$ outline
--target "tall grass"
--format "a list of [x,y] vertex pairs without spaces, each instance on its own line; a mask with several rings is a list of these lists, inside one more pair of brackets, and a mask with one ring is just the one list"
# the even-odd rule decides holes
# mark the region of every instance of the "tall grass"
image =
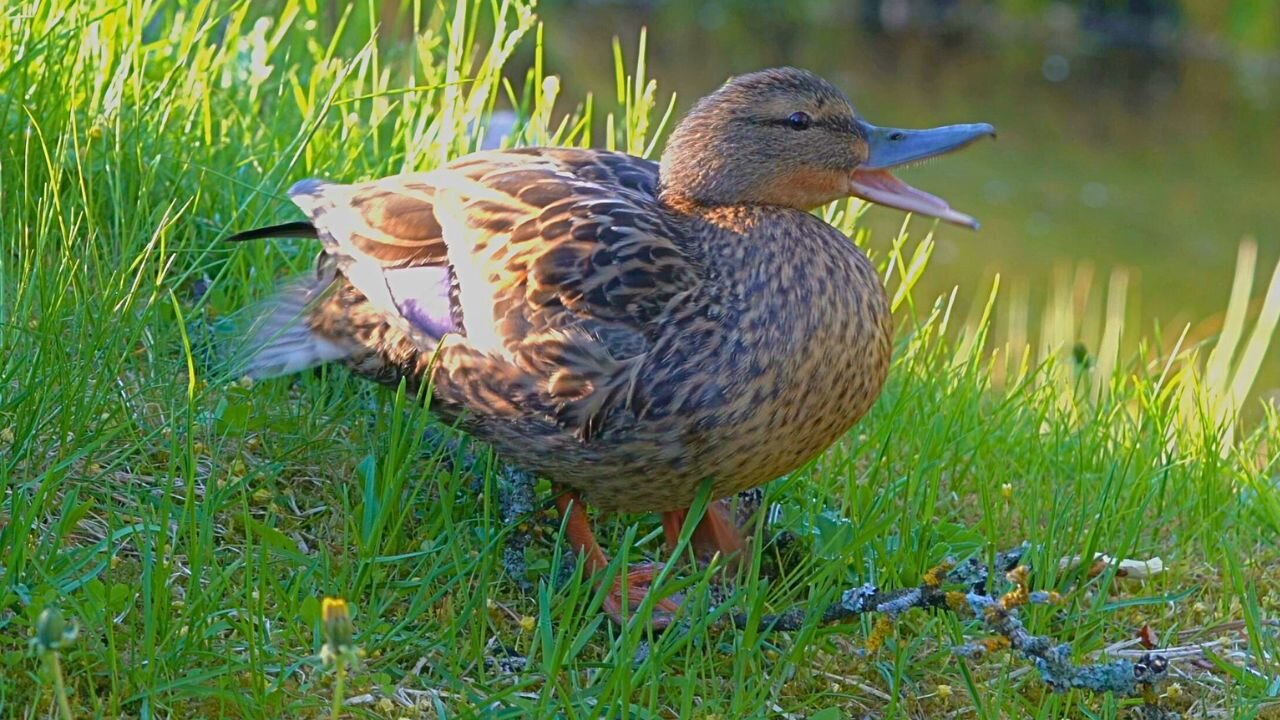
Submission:
[[[319,659],[321,596],[348,599],[364,660],[346,675],[352,716],[658,717],[881,716],[1117,717],[1122,704],[1083,693],[1051,694],[1001,656],[961,662],[949,650],[978,626],[946,616],[906,615],[875,654],[857,652],[868,628],[853,624],[778,635],[728,631],[716,622],[733,606],[757,615],[795,602],[826,603],[851,584],[908,585],[946,556],[970,557],[1029,540],[1036,585],[1065,592],[1065,608],[1031,615],[1032,629],[1055,633],[1086,659],[1149,623],[1165,645],[1200,627],[1216,640],[1211,671],[1184,664],[1183,690],[1165,706],[1249,717],[1275,710],[1277,579],[1280,504],[1274,479],[1280,418],[1267,409],[1249,426],[1238,420],[1276,321],[1275,281],[1256,314],[1243,278],[1231,292],[1222,334],[1194,348],[1155,337],[1141,356],[1121,357],[1124,276],[1116,276],[1101,307],[1061,294],[1039,341],[1016,329],[1031,313],[996,292],[966,320],[951,298],[917,298],[912,285],[926,270],[934,242],[906,224],[898,238],[868,238],[851,203],[825,210],[882,268],[900,334],[890,384],[870,417],[820,460],[767,487],[777,526],[801,537],[780,574],[765,573],[776,551],[758,547],[726,605],[712,605],[708,575],[683,567],[671,575],[692,609],[688,631],[651,637],[642,623],[620,630],[602,621],[599,595],[559,550],[556,520],[540,512],[523,520],[541,539],[527,552],[533,591],[504,576],[496,549],[508,532],[493,512],[501,478],[491,457],[472,470],[423,438],[431,419],[411,397],[357,383],[338,370],[249,386],[218,375],[213,362],[234,310],[264,295],[280,275],[305,270],[315,249],[300,242],[229,247],[217,241],[229,230],[292,216],[280,188],[311,174],[352,180],[432,166],[481,146],[495,109],[514,109],[517,121],[503,142],[606,146],[653,154],[670,106],[643,68],[643,34],[616,45],[617,92],[567,104],[541,54],[545,30],[523,1],[411,3],[411,43],[396,43],[368,4],[277,3],[30,0],[0,9],[0,548],[0,706],[8,717],[48,715],[51,681],[22,649],[43,610],[56,606],[79,622],[80,639],[59,653],[73,714],[88,717],[296,717],[322,714],[333,696]],[[1058,567],[1058,558],[1094,554],[1163,558],[1171,570],[1145,585]],[[626,517],[605,524],[605,543],[622,558],[659,554],[653,519]],[[1100,339],[1071,354],[1083,326]],[[1252,256],[1244,250],[1240,278],[1252,277]]]

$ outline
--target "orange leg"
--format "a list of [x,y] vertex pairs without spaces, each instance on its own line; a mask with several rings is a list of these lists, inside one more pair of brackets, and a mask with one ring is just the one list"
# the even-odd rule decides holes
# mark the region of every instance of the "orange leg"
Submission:
[[[730,560],[740,555],[744,547],[744,541],[736,524],[731,518],[730,500],[726,498],[710,504],[702,519],[692,533],[690,541],[696,556],[700,561],[708,561],[718,553],[725,559]],[[664,535],[669,548],[674,549],[688,514],[688,509],[662,512]]]
[[[575,551],[581,556],[588,571],[597,574],[607,568],[609,561],[595,538],[585,511],[585,507],[578,495],[572,492],[565,492],[557,495],[556,502],[562,517],[566,518],[566,533]],[[644,599],[653,580],[662,568],[660,564],[642,563],[629,568],[624,579],[627,597],[626,610],[635,610]],[[604,611],[618,624],[625,624],[623,597],[624,578],[618,578],[604,601]],[[669,598],[664,598],[655,602],[652,623],[655,628],[663,628],[669,624],[679,609],[679,601]]]

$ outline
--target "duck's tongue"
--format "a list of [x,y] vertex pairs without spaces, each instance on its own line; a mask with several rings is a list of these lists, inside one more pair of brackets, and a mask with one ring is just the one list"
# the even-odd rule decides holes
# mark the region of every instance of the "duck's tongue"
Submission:
[[850,193],[863,199],[909,212],[931,216],[977,230],[978,224],[972,217],[954,210],[942,199],[908,185],[891,174],[890,169],[946,154],[962,148],[983,137],[995,137],[995,129],[986,123],[947,126],[923,130],[905,130],[879,127],[859,121],[860,128],[869,148],[868,159],[850,176]]
[[851,194],[868,201],[909,212],[935,217],[945,221],[968,227],[975,230],[979,228],[979,223],[969,215],[955,211],[942,199],[913,187],[900,180],[886,170],[860,170],[853,172],[851,179]]

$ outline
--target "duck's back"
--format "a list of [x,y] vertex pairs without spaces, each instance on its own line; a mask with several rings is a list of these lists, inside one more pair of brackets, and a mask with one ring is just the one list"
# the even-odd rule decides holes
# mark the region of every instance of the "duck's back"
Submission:
[[659,202],[657,164],[617,153],[560,149],[528,149],[469,155],[439,170],[347,186],[306,180],[289,191],[325,245],[314,277],[287,288],[256,332],[250,373],[276,374],[336,360],[381,383],[433,381],[433,407],[495,446],[508,459],[571,487],[604,508],[658,510],[687,506],[702,479],[711,479],[720,495],[767,481],[817,453],[854,423],[878,392],[888,360],[887,312],[881,287],[866,261],[841,234],[812,216],[794,210],[678,211]]

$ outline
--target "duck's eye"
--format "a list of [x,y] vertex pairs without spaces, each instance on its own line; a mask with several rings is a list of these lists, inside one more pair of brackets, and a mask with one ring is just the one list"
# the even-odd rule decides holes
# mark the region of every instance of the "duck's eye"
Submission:
[[794,130],[805,130],[812,126],[812,119],[809,114],[801,111],[792,113],[787,120],[788,126]]

